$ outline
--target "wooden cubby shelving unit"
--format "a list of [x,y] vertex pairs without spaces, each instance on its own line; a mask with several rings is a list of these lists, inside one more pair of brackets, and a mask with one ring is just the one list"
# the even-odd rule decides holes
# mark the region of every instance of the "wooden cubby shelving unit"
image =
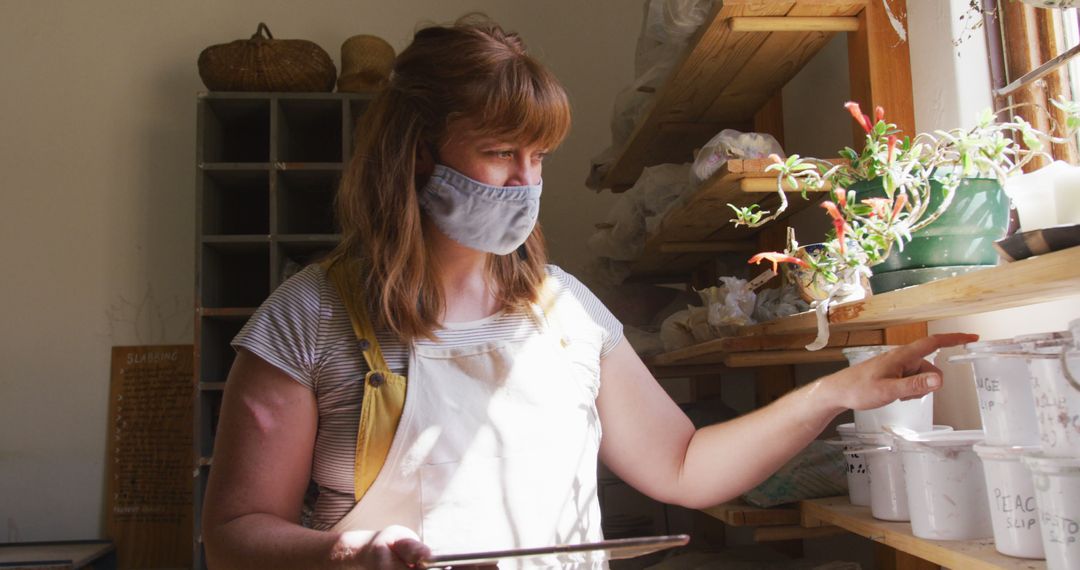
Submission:
[[235,354],[229,343],[268,295],[297,269],[332,248],[339,240],[331,206],[344,163],[350,155],[356,119],[363,113],[372,96],[356,94],[308,93],[203,93],[197,99],[196,190],[195,376],[193,382],[195,425],[194,568],[205,568],[201,542],[200,523],[203,495],[212,460],[213,443],[222,395]]

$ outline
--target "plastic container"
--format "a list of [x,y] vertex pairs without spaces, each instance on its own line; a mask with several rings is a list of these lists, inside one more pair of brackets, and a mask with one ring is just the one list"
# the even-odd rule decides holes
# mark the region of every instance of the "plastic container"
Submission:
[[830,443],[841,445],[844,452],[850,451],[854,453],[845,453],[847,464],[847,479],[849,498],[852,505],[861,506],[870,506],[870,484],[868,471],[863,457],[858,450],[863,446],[856,436],[855,423],[847,423],[837,426],[837,431],[839,435],[839,440],[831,440]]
[[1022,461],[1031,470],[1039,513],[1047,570],[1074,570],[1080,567],[1080,457],[1055,457],[1040,452],[1022,455]]
[[[1011,178],[1004,188],[1017,210],[1022,231],[1030,231],[1047,228],[1055,225],[1080,223],[1080,168],[1073,166],[1061,161],[1056,161],[1048,166],[1031,173]],[[1044,0],[1043,4],[1052,4]]]
[[962,430],[958,431],[922,433],[912,440],[897,438],[897,446],[900,450],[908,500],[912,532],[916,537],[934,540],[968,540],[993,537],[993,531],[982,465],[972,446],[984,438],[983,430]]
[[[917,432],[929,432],[933,427],[933,393],[929,393],[921,398],[903,401],[897,400],[885,406],[869,410],[855,410],[854,415],[856,431],[862,433],[881,432],[886,424],[913,430]],[[856,365],[868,359],[897,347],[886,345],[844,348],[842,352],[852,366]],[[929,355],[927,359],[932,359],[933,355]]]
[[1028,361],[1031,375],[1036,417],[1042,450],[1050,455],[1080,457],[1080,379],[1080,351],[1061,340],[1056,347],[1047,343],[1035,349]]
[[[863,445],[858,449],[843,452],[848,456],[859,455],[865,463],[869,479],[871,513],[874,518],[890,521],[909,521],[908,498],[900,451],[896,446],[892,435],[881,432],[875,433],[856,433],[856,438]],[[951,426],[934,426],[934,432],[944,432],[953,431]]]
[[1019,446],[1037,445],[1040,439],[1035,410],[1035,405],[1027,355],[1022,344],[1014,340],[969,343],[965,345],[966,354],[951,357],[948,362],[968,362],[972,364],[982,424],[988,445]]
[[1039,516],[1031,472],[1021,461],[1021,454],[1038,452],[1038,446],[995,446],[984,444],[976,444],[973,449],[982,461],[996,549],[1003,554],[1020,558],[1043,559],[1044,553]]

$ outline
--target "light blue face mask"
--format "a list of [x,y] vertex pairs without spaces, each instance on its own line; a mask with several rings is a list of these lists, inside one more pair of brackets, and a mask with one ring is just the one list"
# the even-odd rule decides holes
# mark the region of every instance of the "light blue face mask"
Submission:
[[419,192],[419,205],[442,232],[460,244],[473,249],[503,255],[511,253],[524,243],[534,228],[538,215],[542,184],[507,187],[491,186],[472,179],[448,166],[436,165],[429,181]]

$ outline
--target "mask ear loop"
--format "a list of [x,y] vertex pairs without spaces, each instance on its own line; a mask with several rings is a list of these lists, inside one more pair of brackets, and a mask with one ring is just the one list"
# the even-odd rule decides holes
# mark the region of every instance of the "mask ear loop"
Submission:
[[1063,345],[1059,356],[1064,378],[1075,390],[1080,391],[1080,383],[1073,376],[1069,369],[1068,359],[1067,357],[1070,351],[1068,349],[1068,345]]

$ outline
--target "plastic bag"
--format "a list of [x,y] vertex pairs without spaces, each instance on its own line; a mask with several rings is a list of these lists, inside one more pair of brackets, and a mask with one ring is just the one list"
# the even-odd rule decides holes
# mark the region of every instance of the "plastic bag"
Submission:
[[690,165],[663,164],[644,169],[641,176],[631,189],[621,195],[608,213],[604,226],[592,234],[587,243],[590,249],[597,255],[617,260],[629,261],[638,258],[642,253],[646,237],[646,220],[662,213],[673,202],[690,188],[687,178]]
[[671,351],[715,338],[709,327],[706,307],[695,307],[691,306],[685,310],[674,313],[662,323],[660,331],[661,340],[665,351]]
[[775,138],[771,135],[763,133],[745,133],[732,129],[724,129],[704,145],[696,155],[692,170],[695,182],[699,182],[707,179],[718,170],[730,159],[766,158],[770,153],[784,156],[783,149]]
[[719,337],[730,335],[736,327],[754,323],[751,315],[755,304],[756,294],[750,289],[746,280],[733,277],[720,277],[721,285],[710,287],[697,291],[707,309],[707,322],[714,337]]
[[757,300],[751,316],[755,322],[766,322],[806,311],[811,307],[802,299],[794,287],[785,283],[782,287],[774,289],[768,289],[761,291],[757,294]]

